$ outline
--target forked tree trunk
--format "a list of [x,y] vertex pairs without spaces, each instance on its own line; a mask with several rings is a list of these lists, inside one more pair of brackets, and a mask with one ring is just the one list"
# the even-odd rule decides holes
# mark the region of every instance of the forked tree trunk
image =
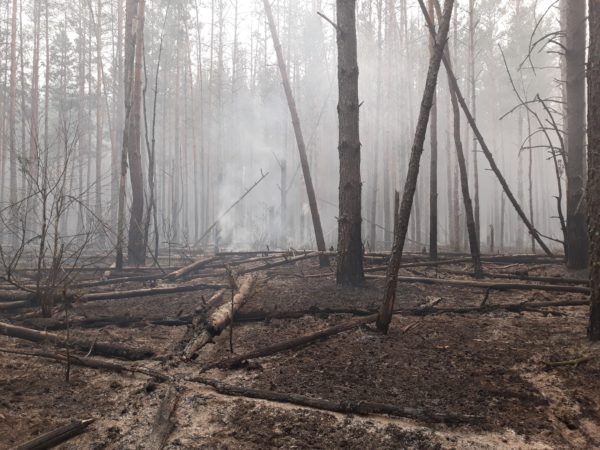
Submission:
[[585,71],[586,31],[585,21],[586,15],[586,0],[569,0],[566,6],[566,47],[565,51],[566,67],[566,88],[567,136],[566,140],[567,154],[566,168],[567,180],[567,215],[568,267],[574,269],[582,269],[588,266],[588,242],[586,230],[586,213],[584,193],[585,179]]
[[[286,98],[292,119],[292,123],[298,148],[311,214],[314,228],[317,247],[320,252],[326,252],[325,241],[314,188],[307,156],[305,143],[295,101],[290,83],[281,45],[275,23],[269,0],[263,0],[271,34],[277,56],[278,64],[283,83]],[[327,256],[323,255],[320,258],[321,266],[329,266],[329,261]],[[280,187],[285,190],[285,185]]]
[[453,8],[454,0],[445,0],[443,13],[440,23],[440,28],[435,42],[434,51],[431,57],[413,145],[411,151],[409,166],[400,208],[396,221],[394,241],[390,262],[388,266],[383,302],[377,321],[377,328],[381,331],[387,333],[393,312],[399,270],[404,246],[419,173],[420,160],[423,152],[424,142],[434,98],[440,66],[449,31],[449,27]]
[[588,338],[596,341],[600,340],[600,213],[600,198],[598,194],[600,190],[600,0],[589,0],[589,15],[590,41],[588,67],[588,174],[587,189],[588,225],[590,240],[590,249],[591,263],[590,267],[591,299],[590,319],[588,330]]
[[362,188],[361,175],[361,147],[359,131],[359,115],[358,80],[359,72],[357,58],[356,14],[356,0],[337,0],[338,87],[339,91],[338,109],[339,123],[339,144],[338,148],[340,165],[339,200],[338,237],[337,285],[358,285],[363,283],[364,279],[362,234],[361,195]]

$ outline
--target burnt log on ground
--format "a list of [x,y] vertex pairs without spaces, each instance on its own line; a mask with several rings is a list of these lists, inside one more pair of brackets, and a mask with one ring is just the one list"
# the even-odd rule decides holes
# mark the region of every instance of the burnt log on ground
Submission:
[[74,348],[86,353],[132,360],[140,360],[150,358],[154,356],[154,352],[149,349],[128,347],[116,344],[91,341],[74,338],[67,342],[65,337],[50,333],[46,333],[31,329],[0,322],[0,334],[7,336],[39,343],[50,343],[58,347],[67,348]]
[[78,420],[41,435],[27,442],[18,445],[12,448],[12,450],[40,450],[52,448],[66,441],[83,433],[94,421],[94,419],[87,419],[85,420]]
[[160,405],[152,427],[152,431],[146,442],[144,444],[144,448],[151,450],[162,450],[166,443],[168,438],[175,426],[173,415],[177,404],[179,395],[175,386],[169,385],[164,397]]
[[296,394],[281,393],[267,390],[249,388],[228,384],[212,379],[201,377],[194,377],[187,380],[213,387],[220,394],[258,399],[290,404],[345,414],[367,415],[372,414],[384,414],[399,417],[409,418],[431,423],[446,423],[450,424],[469,423],[480,423],[484,418],[476,416],[461,416],[434,412],[423,409],[358,400],[331,400],[315,398]]
[[[502,283],[447,279],[422,277],[399,277],[397,278],[399,282],[410,283],[433,284],[460,287],[469,287],[490,290],[497,290],[501,291],[508,290],[525,290],[530,291],[535,290],[551,292],[578,293],[589,295],[590,291],[589,287],[583,286],[557,285],[549,285],[518,283]],[[374,279],[387,279],[383,276],[376,276],[372,275],[367,278]]]
[[257,280],[255,276],[251,275],[243,280],[239,287],[239,291],[236,293],[231,302],[228,302],[216,310],[207,321],[202,331],[186,345],[183,354],[183,358],[188,360],[196,358],[199,350],[212,340],[213,337],[220,335],[225,328],[231,323],[236,313],[246,302],[253,293]]
[[162,382],[171,380],[170,376],[154,370],[132,365],[126,366],[117,362],[87,357],[83,358],[72,354],[68,356],[47,351],[33,351],[3,348],[0,348],[0,353],[14,354],[15,355],[41,358],[56,361],[61,363],[74,365],[93,369],[104,370],[119,373],[137,373],[152,377],[158,381]]
[[238,367],[248,360],[269,356],[284,351],[305,346],[316,341],[330,337],[346,331],[354,329],[362,325],[374,322],[377,318],[377,313],[360,319],[356,319],[315,332],[311,333],[282,342],[248,352],[244,354],[237,356],[210,363],[202,367],[201,371],[206,371],[215,368],[220,368],[229,369]]
[[214,256],[212,257],[202,257],[190,264],[172,272],[164,277],[165,279],[172,280],[176,280],[181,278],[186,275],[198,270],[206,266],[218,258]]
[[122,291],[100,292],[84,294],[78,297],[79,300],[84,301],[114,300],[119,299],[142,297],[158,295],[165,295],[169,294],[191,292],[200,290],[221,289],[228,286],[223,285],[203,284],[184,284],[186,285],[181,285],[162,287],[136,289],[132,290]]

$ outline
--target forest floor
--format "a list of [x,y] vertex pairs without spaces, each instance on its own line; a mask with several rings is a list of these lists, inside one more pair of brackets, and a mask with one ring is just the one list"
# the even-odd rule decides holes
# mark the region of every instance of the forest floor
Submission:
[[[422,315],[395,315],[388,335],[381,335],[367,325],[300,348],[257,359],[235,370],[212,369],[202,375],[234,385],[331,400],[364,400],[421,409],[439,414],[474,418],[470,423],[437,423],[380,415],[348,415],[273,401],[220,394],[211,387],[189,381],[178,382],[179,399],[174,414],[174,429],[165,448],[354,448],[358,449],[535,448],[600,448],[600,346],[586,341],[587,307],[551,307],[525,313],[498,310]],[[140,374],[128,375],[72,366],[69,383],[65,382],[65,365],[53,361],[0,353],[0,449],[5,449],[76,419],[96,418],[87,432],[58,447],[65,449],[143,449],[168,386]],[[331,269],[319,269],[315,259],[272,271],[239,314],[305,311],[301,318],[238,322],[233,329],[233,352],[238,354],[349,320],[352,314],[310,313],[322,309],[378,310],[384,285],[383,279],[369,279],[363,288],[337,289]],[[154,349],[160,357],[137,364],[183,377],[198,375],[201,365],[230,355],[230,336],[228,330],[203,349],[196,363],[184,362],[179,358],[187,326],[153,326],[151,319],[174,318],[193,313],[201,295],[210,296],[210,291],[76,304],[72,317],[141,317],[147,320],[120,327],[115,325],[92,329],[74,326],[71,335]],[[417,308],[430,302],[441,308],[479,306],[486,291],[475,288],[400,283],[396,307]],[[530,291],[492,291],[486,303],[493,305],[545,301],[584,300],[583,294]],[[486,265],[486,270],[507,273],[527,270],[529,275],[574,277],[559,265],[501,267]],[[458,279],[469,277],[421,267],[401,274]],[[39,349],[38,345],[0,335],[0,348]],[[577,359],[587,355],[593,358],[578,365],[550,366],[545,362]],[[25,326],[41,328],[36,319],[17,320],[5,314],[0,319]],[[469,269],[465,264],[449,266],[453,271]],[[324,277],[305,278],[318,273]]]

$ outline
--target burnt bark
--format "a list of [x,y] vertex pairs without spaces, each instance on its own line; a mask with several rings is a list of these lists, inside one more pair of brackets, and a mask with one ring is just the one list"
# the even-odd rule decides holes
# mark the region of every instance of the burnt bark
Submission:
[[[438,251],[437,241],[438,237],[438,169],[438,120],[437,93],[434,92],[434,97],[431,112],[430,136],[431,152],[430,175],[430,219],[429,242],[429,255],[432,260],[437,259]],[[429,0],[428,5],[431,18],[435,16],[433,0]],[[435,48],[435,42],[432,36],[430,36],[430,54],[434,56]]]
[[338,106],[339,128],[339,144],[338,148],[340,165],[338,233],[338,254],[336,280],[339,285],[358,285],[363,283],[364,279],[362,232],[361,197],[362,186],[361,177],[361,147],[359,131],[359,112],[358,81],[359,71],[357,59],[356,14],[356,0],[337,0],[337,26],[338,66],[338,83],[339,95]]
[[565,30],[566,94],[567,132],[566,136],[567,158],[566,164],[567,184],[567,241],[568,255],[567,266],[572,269],[582,269],[588,266],[588,242],[586,230],[586,214],[584,193],[585,177],[585,69],[586,31],[585,23],[586,13],[586,0],[568,0],[566,7],[565,15],[566,23]]
[[588,338],[596,341],[600,340],[600,214],[600,199],[599,195],[600,189],[600,2],[596,0],[591,0],[589,4],[589,17],[590,39],[588,69],[588,176],[587,187],[588,227],[590,239],[590,273],[591,299],[590,318],[588,330]]
[[142,77],[144,46],[144,20],[145,0],[137,0],[137,14],[134,23],[136,27],[134,37],[133,35],[135,50],[133,71],[130,75],[131,89],[129,93],[131,98],[130,109],[127,115],[127,125],[129,129],[127,136],[127,149],[130,172],[131,191],[132,195],[128,240],[128,260],[131,265],[144,265],[146,254],[143,229],[144,215],[144,188],[143,171],[141,155],[141,111]]

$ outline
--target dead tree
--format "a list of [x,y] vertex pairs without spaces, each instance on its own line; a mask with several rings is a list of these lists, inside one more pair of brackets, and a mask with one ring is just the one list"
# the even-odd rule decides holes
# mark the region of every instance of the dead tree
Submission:
[[[491,152],[484,139],[461,91],[448,58],[443,57],[443,63],[448,73],[450,74],[451,88],[455,93],[458,101],[477,140],[491,168],[501,185],[507,197],[510,201],[518,215],[527,228],[532,237],[540,246],[548,256],[553,256],[552,252],[545,243],[540,234],[530,221],[512,192],[507,182],[496,163]],[[439,0],[434,0],[437,11],[440,9]],[[430,26],[430,33],[435,33],[434,29]]]
[[[470,97],[473,117],[477,118],[476,86],[475,61],[476,48],[475,50],[475,32],[478,21],[475,20],[475,0],[469,0],[469,9],[468,13],[469,19],[469,71]],[[478,246],[480,246],[479,236],[481,232],[480,223],[479,185],[478,159],[477,150],[477,141],[475,140],[469,145],[472,145],[474,194],[474,212],[475,228],[478,241]],[[434,13],[430,12],[430,15]]]
[[598,212],[600,208],[600,79],[600,2],[591,0],[589,4],[589,16],[590,38],[588,69],[588,175],[587,188],[588,226],[589,230],[591,263],[590,268],[591,294],[591,307],[588,334],[589,338],[596,341],[600,340],[600,216]]
[[[434,260],[437,259],[438,250],[437,246],[438,230],[438,163],[438,119],[437,95],[434,91],[434,97],[431,112],[430,136],[431,146],[430,184],[430,218],[429,251],[430,259]],[[433,55],[435,51],[435,42],[432,36],[430,36],[429,44],[430,50],[430,54]],[[428,6],[430,12],[430,16],[435,17],[433,0],[429,0]]]
[[359,72],[357,58],[356,14],[356,0],[336,0],[337,16],[338,80],[339,97],[338,104],[339,130],[339,144],[338,149],[340,166],[338,236],[337,284],[346,285],[360,285],[364,280],[362,233],[361,195],[362,187],[360,166],[361,162],[361,149],[359,129],[359,115],[358,80]]
[[434,97],[441,62],[448,35],[454,0],[445,0],[443,13],[440,23],[439,33],[435,38],[434,51],[430,59],[429,67],[414,140],[411,152],[409,166],[400,208],[396,220],[394,243],[390,261],[387,272],[383,303],[377,321],[377,328],[381,331],[387,333],[393,312],[399,269],[410,218],[410,214],[413,204],[419,171],[420,161],[423,151],[424,142]]
[[10,172],[9,179],[10,186],[9,195],[9,201],[11,205],[15,204],[17,200],[17,155],[16,132],[16,121],[17,117],[16,112],[17,81],[16,77],[17,71],[17,56],[16,52],[17,44],[17,0],[13,0],[11,10],[11,30],[10,53],[10,82],[9,105],[9,168]]
[[[288,75],[286,64],[281,46],[269,0],[263,0],[267,18],[276,54],[287,102],[290,112],[297,145],[309,203],[314,228],[317,247],[320,252],[326,252],[326,247],[316,197],[309,166],[304,138],[296,105]],[[321,255],[320,260],[321,266],[329,266],[329,261],[327,255]]]
[[128,259],[130,263],[137,265],[143,265],[145,261],[146,249],[143,233],[144,207],[144,191],[143,172],[141,154],[141,120],[142,69],[143,65],[144,43],[144,20],[145,0],[137,0],[137,8],[135,38],[135,55],[133,68],[133,73],[130,73],[131,89],[129,93],[131,100],[128,122],[129,130],[127,143],[132,197],[128,239]]
[[567,229],[568,267],[574,269],[581,269],[587,267],[588,257],[588,242],[586,230],[586,217],[584,191],[585,173],[585,63],[586,40],[585,11],[586,0],[569,0],[566,5],[565,43],[566,81],[566,136],[567,158],[566,162],[567,185]]
[[[474,211],[470,193],[467,167],[465,159],[461,137],[461,130],[460,111],[456,94],[452,88],[452,83],[448,72],[448,80],[449,90],[453,114],[453,134],[460,177],[460,182],[465,212],[465,218],[468,235],[471,254],[473,262],[475,277],[481,276],[482,272],[479,232],[476,216]],[[445,55],[449,62],[451,61],[449,48],[445,48]],[[434,26],[433,19],[429,16],[431,20],[430,26]],[[493,241],[493,227],[492,229],[492,243]]]

